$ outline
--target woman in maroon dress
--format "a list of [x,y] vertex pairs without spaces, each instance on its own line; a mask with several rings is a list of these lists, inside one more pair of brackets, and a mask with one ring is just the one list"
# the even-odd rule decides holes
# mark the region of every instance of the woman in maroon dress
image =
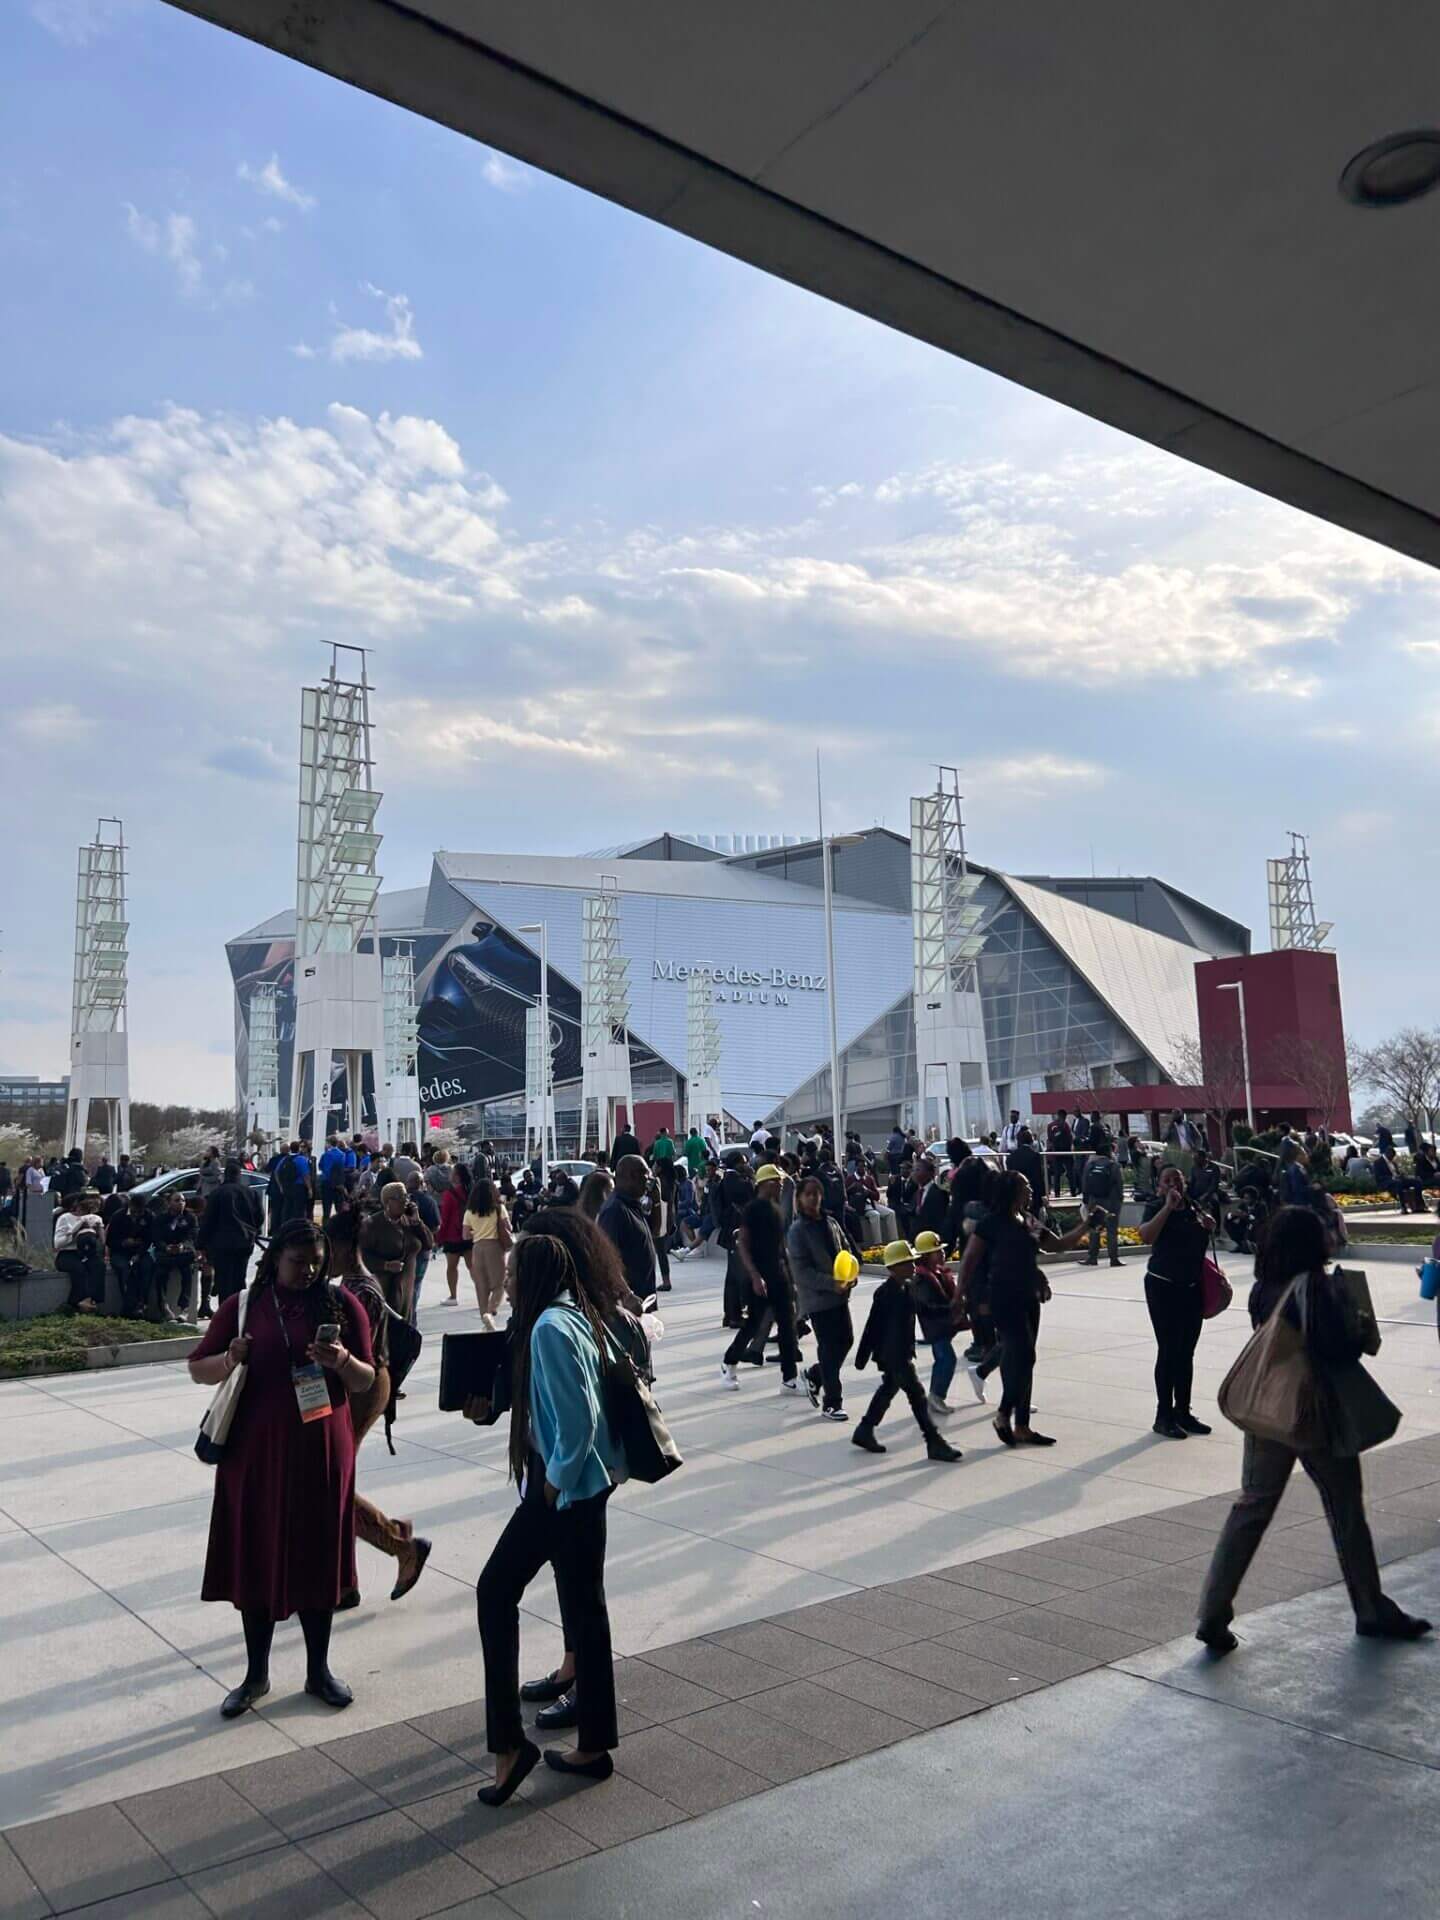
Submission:
[[[250,1365],[217,1472],[202,1599],[229,1602],[242,1612],[248,1659],[246,1677],[221,1706],[223,1717],[234,1718],[269,1691],[269,1657],[275,1622],[298,1612],[308,1652],[305,1691],[337,1709],[350,1705],[353,1695],[328,1669],[332,1613],[355,1579],[354,1442],[348,1395],[364,1392],[374,1378],[369,1327],[363,1310],[345,1290],[328,1282],[328,1244],[311,1221],[293,1220],[281,1227],[263,1256],[250,1289],[244,1335],[237,1333],[240,1294],[223,1303],[188,1361],[196,1384],[215,1386],[244,1360]],[[338,1340],[321,1342],[316,1333],[324,1325],[339,1326]]]

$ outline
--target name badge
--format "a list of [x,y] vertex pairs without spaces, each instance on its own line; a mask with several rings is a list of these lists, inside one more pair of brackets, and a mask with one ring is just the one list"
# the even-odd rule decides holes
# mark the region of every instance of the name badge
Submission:
[[302,1422],[307,1423],[329,1417],[333,1411],[325,1375],[317,1361],[305,1365],[292,1367],[292,1380]]

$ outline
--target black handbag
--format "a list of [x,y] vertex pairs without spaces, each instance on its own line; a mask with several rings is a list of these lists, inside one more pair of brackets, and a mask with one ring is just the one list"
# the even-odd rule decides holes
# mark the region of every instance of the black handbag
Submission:
[[611,1340],[606,1340],[602,1354],[602,1389],[611,1435],[624,1457],[630,1477],[647,1484],[656,1484],[678,1469],[684,1463],[649,1384],[641,1377],[628,1353],[615,1351]]
[[1390,1439],[1399,1428],[1401,1413],[1359,1361],[1348,1365],[1320,1371],[1322,1420],[1329,1450],[1340,1457],[1354,1457]]
[[384,1416],[385,1439],[389,1452],[395,1454],[392,1434],[400,1391],[423,1347],[423,1337],[417,1328],[387,1304],[384,1308],[390,1385],[390,1393]]
[[467,1401],[474,1399],[488,1400],[495,1406],[497,1381],[508,1381],[510,1367],[508,1333],[502,1332],[476,1331],[461,1333],[444,1333],[442,1343],[438,1406],[441,1411],[463,1411]]

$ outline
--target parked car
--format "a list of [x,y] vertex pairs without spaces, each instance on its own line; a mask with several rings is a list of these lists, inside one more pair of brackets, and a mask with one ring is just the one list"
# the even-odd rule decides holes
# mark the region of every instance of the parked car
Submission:
[[[140,1183],[130,1189],[131,1196],[141,1196],[149,1207],[153,1207],[170,1191],[178,1188],[189,1201],[198,1191],[199,1169],[177,1169],[155,1176]],[[268,1183],[266,1174],[242,1169],[241,1182],[258,1193],[263,1200]]]

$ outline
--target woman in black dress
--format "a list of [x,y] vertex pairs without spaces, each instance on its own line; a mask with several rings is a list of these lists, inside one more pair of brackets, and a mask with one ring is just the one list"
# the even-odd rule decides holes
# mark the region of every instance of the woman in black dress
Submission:
[[1037,1251],[1065,1251],[1077,1246],[1090,1230],[1085,1220],[1064,1237],[1043,1226],[1031,1215],[1032,1189],[1023,1174],[1011,1170],[996,1176],[988,1213],[977,1222],[964,1251],[958,1275],[960,1291],[967,1299],[982,1269],[988,1284],[990,1311],[999,1341],[1003,1397],[994,1422],[996,1434],[1006,1447],[1054,1445],[1053,1438],[1033,1431],[1030,1422],[1033,1374],[1042,1302],[1051,1298],[1051,1289],[1038,1267]]
[[1194,1355],[1203,1322],[1202,1274],[1215,1222],[1187,1197],[1185,1177],[1178,1167],[1168,1166],[1161,1172],[1157,1197],[1149,1203],[1139,1238],[1151,1251],[1145,1282],[1146,1301],[1157,1343],[1155,1374],[1157,1411],[1152,1430],[1159,1436],[1177,1440],[1211,1433],[1212,1428],[1196,1418],[1191,1409]]

